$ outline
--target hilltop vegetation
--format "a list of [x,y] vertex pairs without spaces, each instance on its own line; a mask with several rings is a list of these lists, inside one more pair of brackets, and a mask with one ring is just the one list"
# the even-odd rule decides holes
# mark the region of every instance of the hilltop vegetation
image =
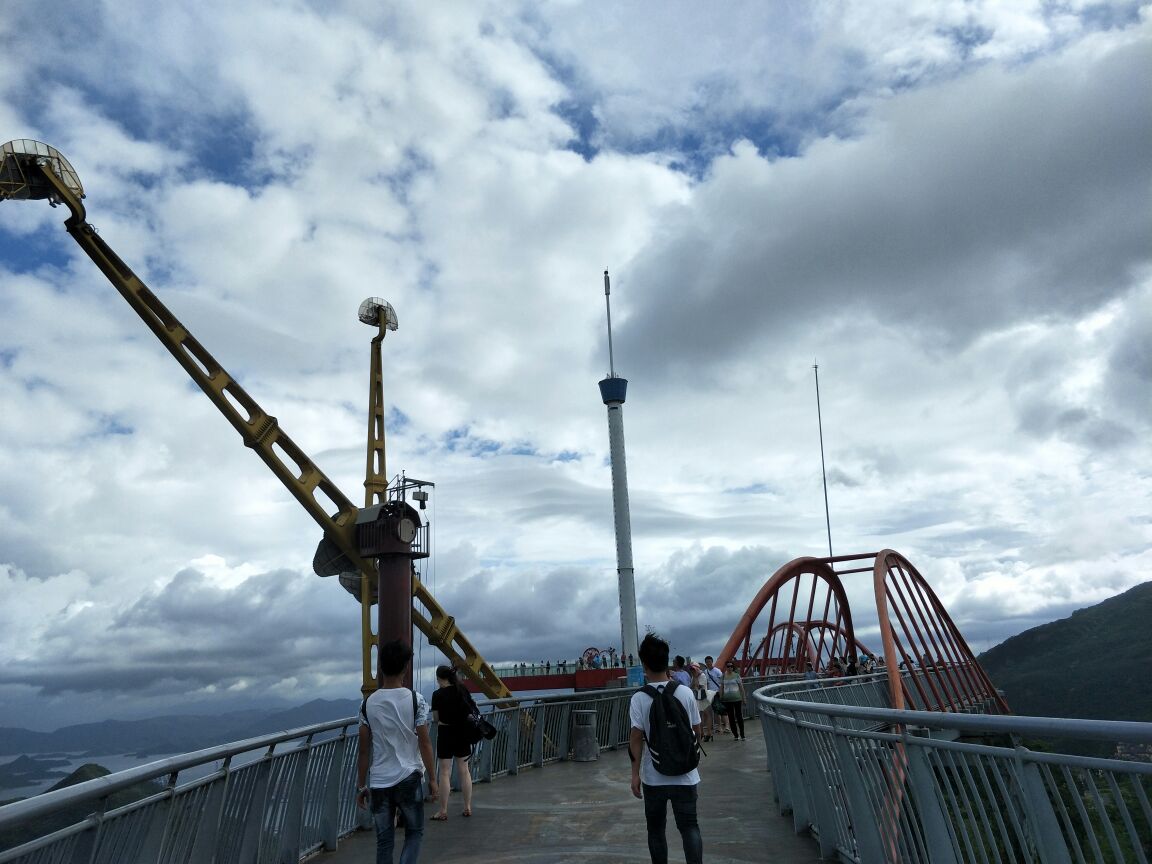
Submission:
[[1075,612],[1069,617],[1022,632],[978,657],[995,685],[1005,691],[1007,702],[1015,714],[1071,718],[1152,721],[1152,687],[1148,682],[1149,661],[1152,656],[1152,582],[1147,582],[1094,606]]
[[[85,801],[68,806],[48,815],[0,831],[0,850],[6,850],[77,823],[84,819],[93,809],[93,801]],[[161,784],[154,781],[137,784],[109,796],[106,810],[112,810],[153,794],[161,789]],[[85,764],[51,787],[48,791],[53,791],[109,775],[109,770],[97,764]]]

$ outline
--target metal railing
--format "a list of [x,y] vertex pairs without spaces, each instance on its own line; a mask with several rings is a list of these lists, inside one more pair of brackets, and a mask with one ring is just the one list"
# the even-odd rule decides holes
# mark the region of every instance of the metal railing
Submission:
[[[364,815],[355,807],[356,718],[348,718],[170,758],[0,807],[0,834],[17,827],[61,821],[67,823],[0,853],[1,864],[292,864],[318,851],[337,848],[338,840],[363,824]],[[537,698],[516,703],[481,701],[481,710],[498,731],[496,737],[477,746],[469,765],[474,780],[483,782],[567,759],[571,752],[574,711],[594,711],[600,751],[626,746],[630,734],[629,705],[634,689],[617,689]],[[748,691],[770,679],[747,678]],[[755,705],[750,699],[744,709],[755,717]]]
[[339,838],[354,829],[359,819],[355,805],[356,718],[349,718],[191,753],[92,780],[0,807],[0,833],[40,824],[65,823],[43,835],[0,853],[0,862],[22,864],[162,862],[166,864],[229,864],[233,862],[295,862],[319,849],[336,849]]
[[[1023,742],[1046,738],[1076,739],[1147,748],[1152,742],[1152,723],[1141,723],[896,710],[877,704],[886,698],[886,684],[868,679],[830,688],[814,681],[767,686],[755,692],[779,813],[791,815],[797,832],[807,830],[817,839],[822,856],[863,864],[878,862],[953,864],[984,862],[1146,864],[1152,857],[1152,763],[1049,753]],[[843,704],[846,698],[858,698],[862,704]]]

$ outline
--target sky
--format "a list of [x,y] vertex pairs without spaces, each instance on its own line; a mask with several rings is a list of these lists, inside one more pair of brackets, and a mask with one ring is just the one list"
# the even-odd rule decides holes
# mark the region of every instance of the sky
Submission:
[[[794,557],[836,554],[898,550],[924,575],[976,652],[1150,579],[1152,556],[1152,4],[1133,2],[577,2],[451,2],[98,0],[77,7],[9,0],[0,19],[0,139],[35,138],[60,149],[85,183],[88,221],[354,503],[363,498],[371,330],[355,314],[366,297],[390,301],[400,325],[383,343],[388,471],[435,482],[427,510],[434,552],[420,576],[489,662],[555,659],[620,642],[607,423],[596,383],[610,371],[602,272],[611,271],[614,371],[630,381],[624,412],[639,626],[665,635],[679,654],[717,653],[764,581]],[[65,213],[41,202],[0,202],[0,725],[51,729],[74,721],[356,697],[360,685],[358,605],[336,583],[310,571],[320,532],[62,229]],[[825,521],[814,367],[818,366],[830,526]],[[850,584],[858,625],[869,618],[868,583]],[[440,658],[420,644],[421,675]]]

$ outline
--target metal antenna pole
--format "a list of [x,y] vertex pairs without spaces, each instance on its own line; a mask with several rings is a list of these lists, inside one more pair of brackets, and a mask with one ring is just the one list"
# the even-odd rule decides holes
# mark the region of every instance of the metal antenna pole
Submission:
[[818,370],[818,364],[813,364],[815,378],[818,418],[818,424],[824,497],[829,557],[833,557],[830,527],[830,522],[824,448],[822,429],[822,421],[820,401]]
[[609,377],[615,378],[614,369],[614,365],[610,306],[610,288],[609,273],[606,269],[604,272],[604,287],[606,302],[607,319],[608,341],[610,364],[610,372]]

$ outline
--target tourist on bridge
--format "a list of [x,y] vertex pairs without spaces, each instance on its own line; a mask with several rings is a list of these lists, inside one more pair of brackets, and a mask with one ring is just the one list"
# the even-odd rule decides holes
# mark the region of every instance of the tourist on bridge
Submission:
[[743,704],[745,697],[741,676],[737,673],[735,663],[729,659],[726,665],[724,674],[721,680],[721,699],[735,740],[746,740],[743,713]]
[[674,659],[674,667],[669,677],[685,687],[691,688],[691,679],[686,664],[685,658],[681,655],[676,655]]
[[718,725],[720,733],[727,734],[728,730],[723,708],[723,704],[719,699],[723,671],[714,665],[714,659],[712,655],[706,655],[704,672],[708,677],[708,686],[712,699],[710,712],[711,724],[706,726],[708,736],[714,735]]
[[432,696],[432,708],[433,718],[437,724],[437,741],[436,750],[440,796],[440,810],[430,818],[435,821],[446,821],[448,817],[448,802],[451,792],[451,773],[453,760],[456,764],[458,781],[463,800],[462,817],[472,816],[472,803],[473,787],[469,763],[473,748],[466,736],[466,717],[476,708],[474,700],[466,688],[459,682],[456,671],[451,666],[441,665],[436,670],[437,689]]
[[713,714],[711,706],[714,691],[709,688],[710,679],[706,672],[697,664],[691,663],[689,669],[693,691],[701,717],[701,723],[703,732],[702,739],[705,743],[713,740]]
[[397,811],[403,819],[405,837],[400,859],[401,864],[416,864],[424,832],[423,777],[428,776],[429,800],[436,800],[438,789],[433,772],[433,754],[428,730],[429,706],[423,697],[404,686],[404,674],[412,658],[412,648],[398,640],[382,644],[378,651],[379,688],[363,701],[360,711],[357,769],[357,807],[369,806],[377,836],[376,864],[392,864]]
[[[697,818],[699,773],[696,766],[677,774],[661,773],[671,769],[666,766],[658,769],[654,762],[649,740],[653,735],[649,715],[655,710],[656,698],[662,698],[668,687],[672,688],[666,700],[661,700],[661,711],[667,702],[674,700],[685,709],[679,720],[690,725],[690,759],[687,764],[694,766],[698,761],[698,741],[701,733],[700,716],[691,687],[681,687],[671,681],[668,672],[669,647],[667,642],[649,632],[639,646],[639,657],[647,685],[631,696],[629,751],[631,761],[631,791],[634,796],[643,799],[650,855],[653,864],[666,864],[668,857],[666,832],[667,806],[670,802],[677,828],[680,833],[687,864],[700,864],[702,860],[702,841]],[[677,757],[689,755],[681,747],[672,754]]]

